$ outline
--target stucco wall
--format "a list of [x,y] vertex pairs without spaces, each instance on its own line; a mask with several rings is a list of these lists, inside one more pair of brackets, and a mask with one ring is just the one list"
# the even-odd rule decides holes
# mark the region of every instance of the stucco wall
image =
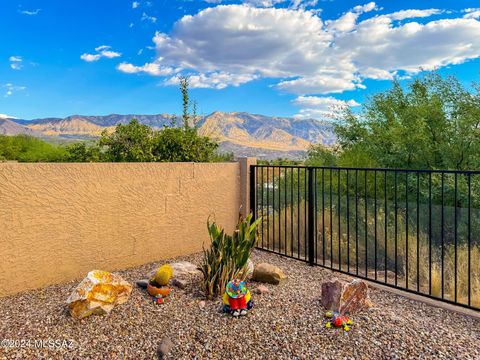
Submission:
[[242,183],[239,163],[202,164],[184,163],[108,163],[86,164],[38,164],[0,163],[0,296],[81,277],[94,268],[112,271],[202,250],[202,242],[209,240],[205,222],[210,215],[229,231],[233,230],[244,193],[240,188]]

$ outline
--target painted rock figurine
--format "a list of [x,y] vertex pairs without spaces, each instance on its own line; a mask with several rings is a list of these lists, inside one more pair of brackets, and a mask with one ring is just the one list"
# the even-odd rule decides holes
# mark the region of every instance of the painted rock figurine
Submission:
[[353,323],[351,319],[350,319],[346,316],[342,315],[337,312],[329,311],[325,312],[325,317],[332,320],[327,321],[325,325],[326,328],[331,328],[332,326],[336,328],[338,328],[342,327],[345,331],[349,331],[350,327]]
[[249,290],[247,288],[245,282],[236,279],[229,282],[226,287],[226,290],[223,296],[223,305],[224,303],[223,311],[232,315],[236,317],[246,315],[248,311],[253,307],[253,303],[251,299],[251,295]]

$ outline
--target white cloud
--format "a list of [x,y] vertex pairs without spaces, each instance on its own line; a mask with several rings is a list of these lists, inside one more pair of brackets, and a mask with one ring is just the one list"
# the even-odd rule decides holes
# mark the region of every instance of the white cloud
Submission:
[[[205,9],[194,15],[185,16],[176,22],[171,33],[156,33],[154,40],[158,58],[153,62],[165,68],[180,68],[183,72],[191,75],[197,87],[223,88],[230,85],[235,86],[259,78],[277,78],[277,87],[282,90],[301,95],[338,93],[364,87],[364,79],[391,80],[400,72],[405,76],[418,72],[420,68],[429,69],[456,64],[480,57],[480,20],[461,18],[439,19],[422,24],[408,19],[442,14],[440,9],[409,9],[387,14],[371,16],[359,21],[359,15],[378,10],[377,4],[372,2],[355,7],[335,20],[322,19],[318,12],[291,8],[260,8],[244,5],[222,5]],[[167,83],[176,82],[173,76]]]
[[157,22],[157,18],[153,16],[151,16],[147,14],[144,11],[141,18],[141,21],[148,21],[152,23],[156,23]]
[[13,95],[15,93],[21,91],[26,90],[26,87],[24,86],[18,86],[11,83],[7,83],[2,86],[5,90],[4,95],[4,97],[9,97]]
[[23,63],[22,65],[23,59],[21,56],[10,56],[9,59],[10,63],[10,67],[14,70],[21,70],[23,67]]
[[171,75],[174,71],[173,69],[168,67],[164,67],[158,63],[147,63],[142,66],[136,66],[129,63],[125,62],[118,64],[117,69],[122,72],[131,74],[138,73],[144,73],[155,76],[166,76]]
[[19,10],[19,14],[20,13],[24,15],[31,16],[35,16],[39,14],[39,12],[43,9],[38,9],[34,10]]
[[16,117],[5,114],[0,114],[0,119],[16,119]]
[[80,56],[81,59],[87,62],[94,62],[99,60],[103,57],[108,58],[113,58],[120,57],[122,54],[118,52],[112,51],[110,46],[106,45],[102,45],[95,48],[96,54],[93,54],[85,53]]
[[80,56],[81,59],[87,62],[93,62],[99,60],[101,56],[98,54],[91,54],[85,53]]
[[[272,7],[278,4],[285,3],[289,2],[289,7],[293,9],[304,9],[308,7],[316,6],[318,4],[318,0],[242,0],[241,2],[244,4],[256,7]],[[204,0],[205,2],[215,4],[219,4],[225,1],[223,0]]]
[[355,107],[361,105],[354,100],[350,100],[346,101],[337,99],[333,97],[304,96],[303,96],[299,96],[292,102],[301,108],[299,112],[295,117],[302,118],[311,118],[320,119],[335,118],[339,112],[347,107]]
[[141,4],[137,1],[133,1],[135,2],[132,2],[132,8],[135,9],[139,7],[140,5]]
[[402,20],[412,18],[418,18],[429,17],[433,15],[437,15],[443,13],[443,11],[439,9],[435,9],[433,8],[431,9],[420,10],[412,9],[399,11],[389,14],[388,17],[393,20]]
[[464,12],[465,12],[464,18],[469,19],[476,19],[480,18],[480,8],[468,8],[463,11]]
[[[191,88],[204,88],[223,89],[229,86],[233,86],[237,87],[244,83],[254,80],[257,76],[231,74],[222,72],[213,72],[213,73],[194,75],[189,75],[189,84]],[[166,82],[166,84],[173,85],[179,84],[180,80],[179,74],[175,76],[170,78]]]

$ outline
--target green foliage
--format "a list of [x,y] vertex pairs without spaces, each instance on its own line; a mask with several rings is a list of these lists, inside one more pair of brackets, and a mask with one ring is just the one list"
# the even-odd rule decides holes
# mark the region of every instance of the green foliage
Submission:
[[[180,79],[180,88],[182,96],[182,113],[183,125],[186,130],[190,127],[189,122],[190,117],[189,112],[189,107],[190,103],[189,96],[189,78],[184,76],[183,75]],[[195,112],[196,110],[196,104],[195,106]]]
[[307,159],[304,165],[311,166],[323,166],[328,167],[337,166],[338,160],[336,154],[333,149],[330,149],[321,144],[316,145],[312,145],[309,149],[307,155]]
[[104,148],[104,156],[107,161],[118,162],[148,162],[155,161],[155,157],[153,154],[153,149],[155,142],[155,133],[151,127],[139,123],[136,119],[132,119],[128,125],[119,124],[113,133],[109,134],[104,131],[98,145]]
[[65,146],[66,154],[64,160],[68,162],[102,162],[103,156],[99,147],[96,143],[89,145],[84,142],[75,143]]
[[274,160],[258,160],[257,164],[258,163],[260,165],[302,165],[302,161],[298,160],[294,160],[283,158],[278,158]]
[[6,136],[0,135],[0,160],[6,160],[24,162],[56,162],[63,161],[67,151],[61,146],[50,144],[40,139],[26,135]]
[[470,92],[454,77],[442,78],[439,74],[434,73],[416,79],[405,89],[397,82],[393,83],[392,89],[375,95],[365,104],[361,113],[357,115],[348,110],[343,115],[341,123],[335,129],[344,152],[341,163],[356,166],[373,163],[382,167],[418,169],[456,169],[463,170],[477,169],[480,165],[480,143],[479,139],[480,113],[480,95],[478,86],[474,85],[474,92]]
[[252,213],[245,218],[240,217],[236,229],[232,235],[228,235],[215,223],[207,222],[211,243],[210,248],[203,250],[204,256],[201,268],[204,278],[202,283],[205,294],[208,299],[212,299],[216,296],[224,293],[226,284],[233,279],[237,279],[244,280],[247,274],[247,263],[256,241],[257,227],[261,221],[261,217],[252,223]]
[[155,134],[152,151],[155,161],[172,162],[209,162],[214,160],[216,156],[216,152],[218,144],[209,138],[204,136],[199,135],[196,128],[170,128],[166,127]]

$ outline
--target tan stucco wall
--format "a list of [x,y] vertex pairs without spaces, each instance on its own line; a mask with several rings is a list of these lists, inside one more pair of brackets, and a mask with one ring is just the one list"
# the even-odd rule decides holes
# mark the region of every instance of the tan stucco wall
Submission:
[[206,222],[209,215],[229,231],[234,229],[241,201],[240,163],[197,164],[189,163],[108,163],[86,164],[40,164],[0,163],[0,296],[82,277],[90,270],[97,269],[112,271],[189,253],[200,251],[203,243],[208,241]]

